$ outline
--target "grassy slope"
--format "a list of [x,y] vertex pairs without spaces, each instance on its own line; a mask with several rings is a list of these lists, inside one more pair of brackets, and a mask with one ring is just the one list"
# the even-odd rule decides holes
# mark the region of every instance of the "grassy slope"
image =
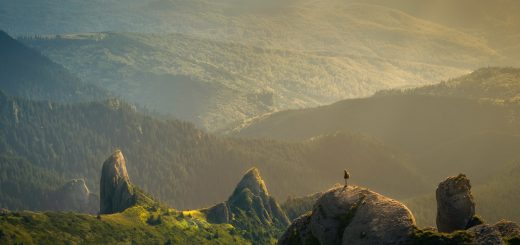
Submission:
[[[95,216],[71,213],[38,213],[26,211],[22,212],[10,212],[6,211],[0,214],[0,242],[4,244],[68,244],[72,243],[93,244],[124,244],[128,243],[139,244],[249,244],[240,236],[240,232],[228,224],[217,225],[208,223],[201,213],[194,211],[186,212],[169,209],[159,209],[155,210],[142,206],[137,206],[128,209],[122,213],[109,215],[101,215],[99,219]],[[159,218],[160,222],[152,223]]]

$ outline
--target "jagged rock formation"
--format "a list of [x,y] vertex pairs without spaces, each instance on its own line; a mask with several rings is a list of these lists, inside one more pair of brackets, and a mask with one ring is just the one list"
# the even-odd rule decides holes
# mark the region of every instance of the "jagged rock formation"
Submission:
[[272,244],[273,240],[277,239],[290,223],[285,213],[274,198],[270,196],[264,181],[261,177],[258,169],[252,167],[244,176],[237,186],[232,194],[227,201],[207,209],[201,210],[206,216],[207,220],[211,223],[228,223],[245,232],[243,236],[250,240],[254,240],[256,244]]
[[98,212],[99,208],[99,197],[93,193],[90,192],[86,184],[84,179],[73,179],[68,182],[57,190],[49,194],[49,197],[46,205],[49,210],[58,211],[71,211],[83,213],[87,213],[94,214]]
[[437,207],[437,219],[436,217],[437,229],[441,232],[452,232],[458,230],[462,230],[466,229],[475,216],[475,203],[471,191],[471,185],[469,179],[467,179],[465,175],[461,174],[455,177],[451,177],[440,183],[436,191]]
[[403,243],[413,232],[415,220],[410,211],[401,203],[366,189],[350,185],[348,188],[341,187],[333,188],[320,197],[314,206],[312,212],[302,216],[295,220],[279,241],[279,245],[292,244],[319,244],[323,245],[350,244],[392,244]]
[[227,203],[232,213],[236,213],[242,211],[251,212],[258,217],[263,224],[279,224],[286,226],[291,223],[275,199],[269,195],[266,185],[260,175],[258,169],[253,168],[247,172],[237,186],[233,193],[228,200]]
[[100,185],[100,214],[109,214],[121,212],[127,208],[132,206],[137,202],[137,198],[134,192],[134,188],[130,182],[126,167],[126,161],[121,151],[117,149],[103,164]]

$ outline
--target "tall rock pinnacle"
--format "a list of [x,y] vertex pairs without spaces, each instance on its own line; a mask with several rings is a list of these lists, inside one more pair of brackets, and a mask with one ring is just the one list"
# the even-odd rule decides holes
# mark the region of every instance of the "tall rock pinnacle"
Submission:
[[124,211],[125,209],[134,205],[136,201],[136,197],[126,169],[126,161],[121,151],[117,149],[103,164],[100,185],[100,214],[110,214]]
[[451,177],[440,183],[436,191],[437,207],[437,217],[436,221],[438,230],[442,232],[452,232],[458,230],[465,230],[475,214],[475,203],[472,195],[470,182],[465,175],[461,174],[455,177]]

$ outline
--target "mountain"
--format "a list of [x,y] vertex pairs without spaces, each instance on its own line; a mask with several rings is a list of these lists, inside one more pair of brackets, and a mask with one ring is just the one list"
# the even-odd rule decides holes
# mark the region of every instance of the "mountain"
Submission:
[[[101,189],[99,183],[95,180],[100,178],[100,156],[107,155],[117,148],[127,152],[128,172],[133,178],[133,182],[162,201],[176,208],[190,208],[208,206],[227,198],[242,172],[254,166],[263,169],[264,177],[273,186],[271,192],[274,197],[283,199],[288,195],[301,195],[318,191],[319,187],[332,184],[341,179],[342,170],[347,167],[356,172],[352,181],[372,187],[379,187],[381,191],[390,195],[406,198],[423,192],[426,187],[405,156],[376,140],[356,134],[336,134],[301,142],[285,142],[269,140],[250,140],[221,137],[206,133],[183,121],[157,119],[137,111],[134,107],[118,99],[69,105],[49,102],[37,102],[1,95],[0,100],[0,154],[21,160],[13,160],[12,164],[0,165],[1,181],[39,193],[57,189],[70,179],[85,179],[90,191],[96,193]],[[21,192],[0,189],[7,194],[0,196],[0,203],[8,202],[9,209],[31,208],[31,196],[26,196]],[[376,169],[383,169],[397,178],[380,173],[374,174]],[[18,161],[23,162],[24,169],[15,165]]]
[[417,86],[459,75],[467,72],[466,68],[412,61],[389,59],[379,56],[359,54],[342,54],[285,48],[216,40],[190,35],[172,34],[98,33],[87,33],[20,39],[26,44],[38,50],[69,69],[89,83],[105,88],[133,103],[139,104],[163,114],[190,121],[205,129],[216,130],[226,125],[277,110],[314,106],[331,103],[341,99],[371,95],[378,90],[399,87]]
[[[271,138],[285,140],[299,140],[339,131],[353,131],[373,136],[398,150],[411,155],[411,163],[418,169],[420,174],[433,181],[446,175],[465,171],[476,183],[480,183],[497,172],[504,165],[520,156],[517,151],[519,144],[518,112],[519,108],[515,100],[519,83],[517,74],[519,69],[505,68],[489,68],[474,72],[473,74],[428,87],[399,91],[382,92],[370,98],[346,100],[327,106],[307,109],[278,112],[252,121],[241,128],[237,128],[234,135],[251,138]],[[490,167],[491,161],[495,166]]]
[[23,97],[35,100],[48,100],[60,102],[72,102],[98,100],[107,98],[108,93],[92,85],[86,84],[60,65],[57,64],[42,55],[38,52],[28,47],[11,37],[6,33],[0,30],[0,90],[9,95]]

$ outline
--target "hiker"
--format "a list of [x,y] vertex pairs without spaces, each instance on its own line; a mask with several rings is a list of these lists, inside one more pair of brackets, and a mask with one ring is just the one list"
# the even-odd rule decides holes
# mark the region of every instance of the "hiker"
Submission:
[[347,184],[349,177],[350,179],[350,175],[349,173],[345,168],[344,173],[345,187],[349,186],[348,185],[348,182]]

